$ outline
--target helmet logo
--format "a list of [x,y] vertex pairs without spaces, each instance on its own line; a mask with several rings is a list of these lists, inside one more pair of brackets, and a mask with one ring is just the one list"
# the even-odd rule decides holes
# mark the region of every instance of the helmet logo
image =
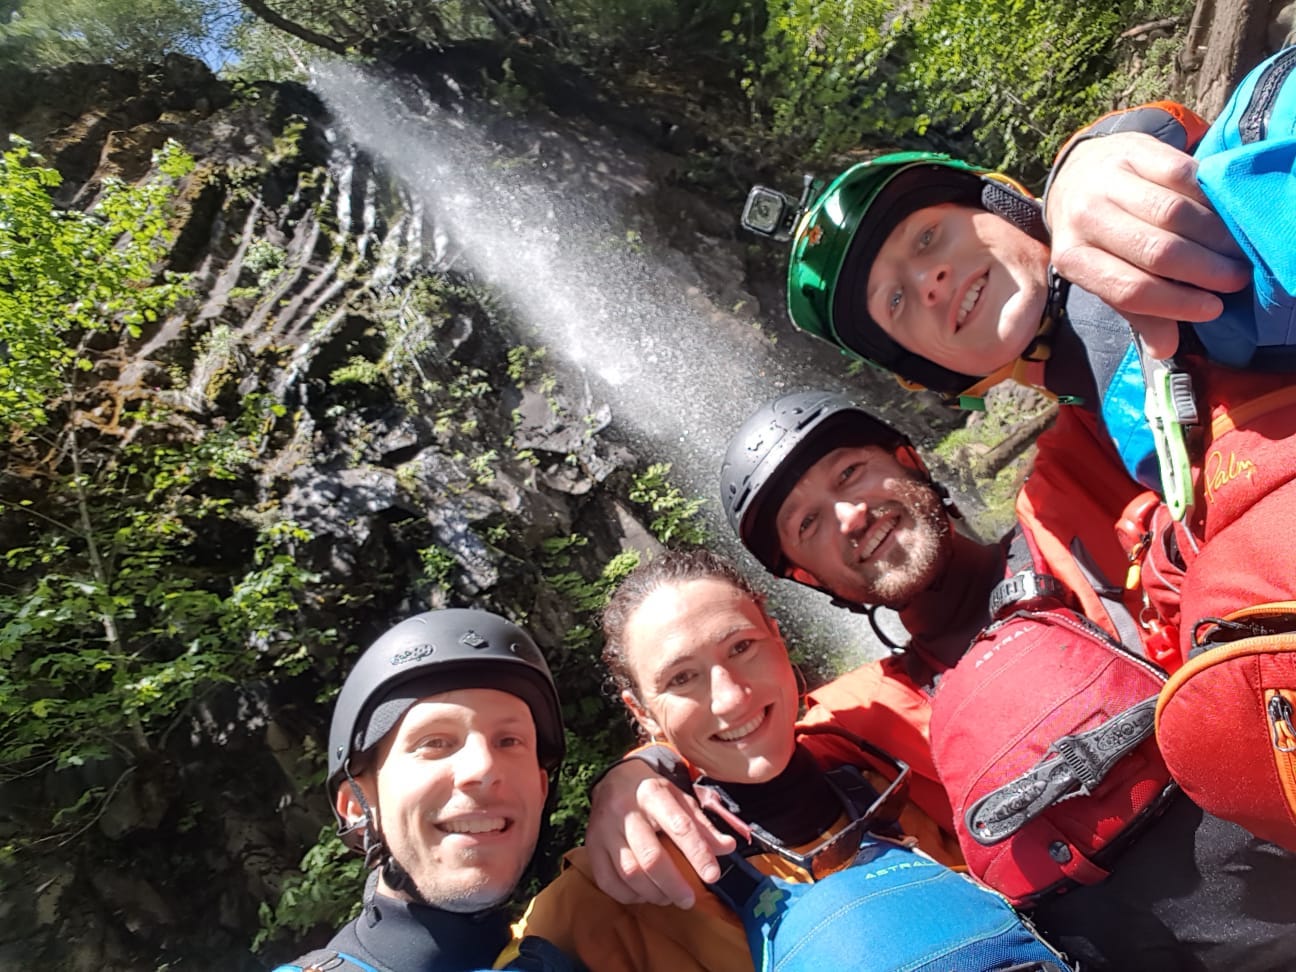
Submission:
[[782,429],[763,428],[753,433],[746,443],[746,449],[750,453],[760,456],[772,448],[782,436]]
[[470,629],[463,634],[459,639],[460,643],[472,648],[480,650],[488,647],[488,642],[474,631]]
[[398,653],[391,658],[390,663],[393,667],[402,665],[412,661],[418,661],[427,658],[435,653],[436,647],[430,644],[419,645]]
[[822,239],[823,235],[823,231],[822,227],[818,225],[814,225],[807,230],[804,237],[807,246],[812,246],[818,244]]

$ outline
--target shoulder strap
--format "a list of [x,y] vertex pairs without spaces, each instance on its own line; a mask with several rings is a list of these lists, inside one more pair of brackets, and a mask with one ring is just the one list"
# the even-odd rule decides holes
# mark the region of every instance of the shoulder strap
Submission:
[[1108,444],[1099,436],[1094,415],[1075,407],[1061,408],[1054,426],[1040,436],[1034,470],[1018,495],[1015,508],[1026,555],[1016,554],[1023,564],[1013,568],[1013,549],[1009,550],[1010,573],[1025,566],[1059,580],[1078,611],[1132,651],[1141,651],[1142,641],[1122,582],[1128,567],[1128,557],[1116,537],[1115,527],[1130,499],[1142,490],[1127,475]]

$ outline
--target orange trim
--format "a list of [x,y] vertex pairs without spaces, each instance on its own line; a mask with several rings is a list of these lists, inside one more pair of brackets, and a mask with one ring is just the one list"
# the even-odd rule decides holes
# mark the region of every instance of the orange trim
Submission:
[[1214,418],[1211,425],[1212,438],[1217,438],[1270,411],[1296,402],[1296,385],[1287,385],[1228,409]]
[[1184,129],[1187,137],[1187,145],[1190,151],[1198,143],[1205,134],[1209,126],[1203,118],[1183,105],[1169,100],[1152,102],[1127,109],[1119,109],[1103,115],[1071,136],[1054,157],[1054,166],[1068,153],[1074,142],[1086,136],[1090,129],[1111,117],[1138,111],[1145,108],[1160,109],[1172,116]]
[[1002,172],[997,172],[989,171],[982,174],[983,178],[991,179],[1006,184],[1014,189],[1027,199],[1035,199],[1035,195],[1021,183],[1014,178]]

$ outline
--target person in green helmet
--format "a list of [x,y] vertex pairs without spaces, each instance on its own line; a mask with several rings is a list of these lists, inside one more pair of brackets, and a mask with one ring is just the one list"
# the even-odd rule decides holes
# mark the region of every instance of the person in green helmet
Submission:
[[[1197,421],[1188,378],[1130,339],[1129,321],[1107,300],[1069,282],[1051,267],[1050,237],[1041,206],[1008,177],[933,152],[887,154],[844,171],[814,200],[796,225],[788,276],[788,309],[796,326],[898,376],[904,383],[925,387],[972,408],[989,386],[1010,378],[1099,414],[1132,478],[1162,493],[1178,518],[1192,505],[1191,470],[1181,426]],[[1216,319],[1195,325],[1191,348],[1231,366],[1290,359],[1286,304],[1261,297],[1269,263],[1255,259],[1255,308],[1249,298],[1233,299]],[[1220,146],[1228,120],[1208,130],[1199,117],[1163,102],[1096,123],[1095,128],[1129,126],[1134,116],[1177,147]],[[1296,56],[1293,48],[1260,65],[1238,92],[1244,95]],[[1229,200],[1213,179],[1210,155],[1203,160],[1203,184],[1216,200]]]

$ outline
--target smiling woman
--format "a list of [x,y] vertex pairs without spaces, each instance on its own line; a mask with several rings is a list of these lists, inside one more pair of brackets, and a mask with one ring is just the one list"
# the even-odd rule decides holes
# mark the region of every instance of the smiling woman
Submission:
[[[654,760],[671,766],[681,787],[688,788],[735,845],[706,886],[696,885],[692,909],[617,900],[595,888],[595,867],[582,847],[567,855],[568,869],[536,899],[515,932],[542,936],[601,972],[747,972],[754,967],[792,972],[842,967],[864,972],[909,968],[1063,970],[1066,964],[1022,923],[1003,900],[944,865],[957,862],[933,822],[905,798],[906,767],[872,744],[832,726],[798,729],[797,680],[777,624],[765,613],[762,600],[731,564],[705,551],[666,552],[634,570],[614,592],[604,613],[605,659],[623,701],[646,735],[658,740]],[[699,813],[694,804],[680,803],[681,814]],[[923,921],[940,912],[942,922]]]
[[636,610],[629,613],[620,637],[608,641],[619,644],[621,665],[613,674],[622,685],[621,698],[648,736],[665,738],[691,764],[715,778],[728,782],[763,783],[781,773],[792,757],[798,702],[796,678],[776,624],[766,616],[756,596],[726,577],[700,576],[647,589]]

